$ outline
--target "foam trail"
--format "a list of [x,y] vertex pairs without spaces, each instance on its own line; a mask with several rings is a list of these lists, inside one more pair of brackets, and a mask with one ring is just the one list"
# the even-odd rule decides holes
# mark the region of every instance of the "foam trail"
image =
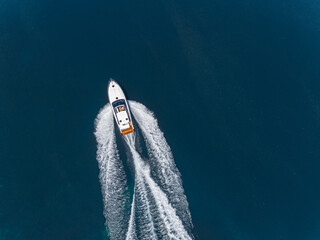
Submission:
[[190,234],[193,227],[188,204],[182,185],[181,176],[177,168],[176,168],[171,150],[164,137],[164,136],[159,127],[156,119],[151,111],[142,104],[134,101],[129,101],[130,106],[133,114],[141,130],[146,143],[150,160],[151,174],[152,176],[164,191],[168,197],[169,201],[176,210],[177,208],[177,213],[183,222],[184,225]]
[[95,134],[98,145],[97,158],[100,170],[100,176],[99,174],[104,204],[104,214],[106,221],[107,230],[111,240],[116,239],[114,240],[124,239],[126,232],[126,220],[127,216],[126,211],[126,207],[128,200],[126,180],[126,177],[122,163],[120,161],[116,143],[114,128],[114,122],[110,106],[108,103],[100,112],[97,117],[95,123],[96,129]]
[[128,229],[126,236],[126,240],[133,240],[137,239],[135,228],[136,228],[135,223],[135,193],[133,195],[133,199],[132,201],[130,217]]
[[[98,144],[97,158],[99,163],[101,184],[104,201],[106,224],[111,239],[142,240],[155,240],[159,239],[164,240],[176,239],[183,240],[192,240],[192,223],[187,201],[183,189],[180,174],[175,165],[173,157],[170,148],[163,135],[152,112],[143,105],[133,101],[129,102],[134,118],[135,118],[144,138],[148,153],[148,159],[143,158],[137,150],[135,146],[135,133],[127,135],[123,138],[127,144],[131,154],[132,158],[134,182],[134,191],[132,200],[131,209],[126,209],[128,199],[127,192],[126,177],[122,162],[119,158],[115,138],[113,119],[111,108],[108,104],[99,114],[96,121],[96,136]],[[125,217],[125,213],[130,214],[130,219]]]
[[[152,195],[155,201],[157,209],[160,215],[160,218],[163,220],[166,231],[166,236],[167,234],[168,239],[191,239],[191,238],[186,231],[181,221],[177,215],[176,210],[172,207],[167,198],[165,194],[150,176],[150,169],[148,165],[144,165],[140,156],[138,152],[130,145],[130,150],[132,151],[136,172],[142,175],[144,180],[144,184],[147,184],[149,187]],[[165,235],[164,237],[160,239],[164,239]]]
[[[134,216],[130,216],[130,219],[128,228],[128,232],[134,230],[135,222],[133,221],[137,221],[139,226],[139,232],[140,238],[147,239],[158,239],[155,230],[154,221],[152,215],[152,207],[148,198],[148,193],[144,181],[142,173],[140,170],[141,166],[136,164],[136,157],[133,155],[135,174],[134,200],[137,198],[138,206],[132,204],[132,209],[134,207],[134,212],[138,210],[135,209],[137,206],[139,213],[139,217]],[[130,149],[134,149],[135,138],[135,134],[129,134],[124,137],[124,139],[127,143]],[[127,233],[127,239],[135,239],[133,234]]]

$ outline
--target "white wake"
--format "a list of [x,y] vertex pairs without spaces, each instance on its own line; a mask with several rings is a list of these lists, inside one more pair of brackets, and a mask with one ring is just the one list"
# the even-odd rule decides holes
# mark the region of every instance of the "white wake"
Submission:
[[142,133],[148,153],[148,157],[143,157],[136,147],[135,133],[127,135],[123,137],[131,156],[134,181],[134,187],[131,206],[127,203],[130,199],[127,183],[127,178],[124,170],[123,161],[120,160],[117,148],[114,123],[110,105],[108,104],[101,110],[96,120],[96,129],[95,133],[98,144],[97,159],[99,163],[100,173],[100,179],[104,203],[104,212],[108,234],[111,239],[121,240],[122,239],[130,240],[177,239],[193,239],[192,232],[192,223],[187,200],[182,187],[181,178],[180,174],[175,165],[171,150],[164,137],[152,112],[143,105],[133,101],[129,101],[130,107],[135,120]]

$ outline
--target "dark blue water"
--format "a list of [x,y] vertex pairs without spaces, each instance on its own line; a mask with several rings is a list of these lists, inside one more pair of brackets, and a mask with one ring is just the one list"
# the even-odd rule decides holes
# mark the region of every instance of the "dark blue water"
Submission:
[[106,1],[0,0],[0,240],[99,240],[106,239],[104,224],[102,198],[99,185],[93,122],[99,110],[107,101],[107,78],[112,77],[123,86],[129,98],[141,102],[154,111],[174,155],[176,164],[181,172],[193,219],[195,236],[204,240],[267,240],[272,239],[315,240],[320,238],[320,179],[319,175],[320,143],[320,5],[318,1],[291,0],[251,1],[218,0],[214,1],[145,1]]

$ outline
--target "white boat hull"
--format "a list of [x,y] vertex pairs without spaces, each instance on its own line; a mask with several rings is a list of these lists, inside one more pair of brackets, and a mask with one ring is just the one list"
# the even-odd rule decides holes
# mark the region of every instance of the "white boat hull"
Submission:
[[108,89],[108,95],[110,104],[113,110],[113,114],[116,122],[122,135],[125,135],[134,132],[134,128],[132,123],[132,119],[129,107],[125,96],[120,86],[112,79],[110,79]]

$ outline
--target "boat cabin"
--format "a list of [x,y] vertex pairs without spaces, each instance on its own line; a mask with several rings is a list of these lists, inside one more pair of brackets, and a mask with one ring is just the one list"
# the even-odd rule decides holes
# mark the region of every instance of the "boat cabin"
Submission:
[[123,135],[130,133],[134,131],[132,125],[130,117],[129,117],[125,101],[121,99],[122,100],[118,100],[112,103],[113,108],[117,121],[117,123]]

